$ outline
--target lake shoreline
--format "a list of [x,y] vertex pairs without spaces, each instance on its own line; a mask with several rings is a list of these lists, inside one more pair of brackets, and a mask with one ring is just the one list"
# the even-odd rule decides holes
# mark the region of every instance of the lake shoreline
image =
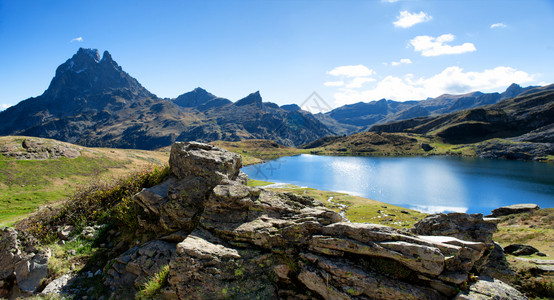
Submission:
[[554,207],[554,177],[552,173],[551,165],[533,162],[502,160],[454,156],[409,156],[405,157],[327,156],[308,154],[302,154],[268,161],[264,165],[244,166],[243,171],[253,179],[275,182],[282,182],[324,190],[343,192],[379,201],[428,213],[445,212],[460,212],[489,214],[493,208],[520,203],[522,199],[530,199],[523,202],[536,202],[542,207]]

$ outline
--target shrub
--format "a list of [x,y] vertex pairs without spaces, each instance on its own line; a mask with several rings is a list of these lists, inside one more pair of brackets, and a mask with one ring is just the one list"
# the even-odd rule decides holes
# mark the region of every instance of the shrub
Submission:
[[56,207],[47,207],[41,209],[30,217],[16,224],[16,228],[30,233],[43,242],[49,242],[55,239],[57,227],[63,225],[72,225],[79,229],[87,225],[91,225],[100,222],[109,223],[123,229],[129,229],[136,228],[136,208],[131,197],[143,189],[154,186],[162,182],[169,175],[169,167],[151,166],[140,171],[134,172],[111,182],[99,181],[94,181],[84,186],[78,187],[75,193],[66,201]]

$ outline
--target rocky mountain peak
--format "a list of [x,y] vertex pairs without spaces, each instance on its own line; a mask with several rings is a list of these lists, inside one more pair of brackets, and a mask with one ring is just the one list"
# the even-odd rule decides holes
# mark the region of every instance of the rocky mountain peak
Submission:
[[108,51],[104,51],[102,58],[101,62],[102,61],[113,61],[111,54]]
[[235,103],[236,106],[241,106],[253,104],[257,106],[262,106],[262,98],[259,91],[257,91],[255,92],[250,94],[244,98],[239,100],[236,102]]
[[210,93],[202,88],[198,87],[193,90],[189,92],[182,94],[172,101],[178,105],[182,107],[197,107],[206,103],[218,97]]
[[52,80],[49,87],[43,96],[49,99],[57,99],[79,97],[83,97],[89,95],[97,95],[116,90],[126,90],[133,95],[138,96],[149,97],[153,96],[133,78],[123,71],[121,67],[113,60],[111,54],[105,50],[101,60],[98,49],[90,49],[80,48],[77,53],[57,68],[55,77]]
[[100,57],[99,52],[97,49],[85,48],[79,48],[78,52],[72,57],[72,59],[84,57],[82,58],[90,58],[94,60],[95,62],[99,62],[100,61]]

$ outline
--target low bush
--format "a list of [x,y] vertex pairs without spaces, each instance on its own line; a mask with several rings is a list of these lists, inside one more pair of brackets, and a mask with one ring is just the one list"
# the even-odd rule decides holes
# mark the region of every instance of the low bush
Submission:
[[131,230],[136,229],[136,205],[132,200],[132,196],[142,190],[156,185],[162,182],[169,174],[169,167],[151,166],[140,171],[135,172],[110,182],[100,181],[95,181],[77,188],[76,192],[66,201],[55,207],[45,207],[40,209],[28,218],[16,224],[16,228],[28,232],[43,242],[47,243],[55,240],[57,228],[63,225],[72,225],[79,229],[83,227],[99,223],[106,223],[114,225],[121,230],[127,229]]

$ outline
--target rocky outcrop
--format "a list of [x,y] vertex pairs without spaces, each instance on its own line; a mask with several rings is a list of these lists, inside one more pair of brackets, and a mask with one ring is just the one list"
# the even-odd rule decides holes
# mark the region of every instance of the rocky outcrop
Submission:
[[54,159],[62,157],[71,158],[79,157],[81,154],[79,149],[66,143],[60,143],[31,138],[23,140],[20,144],[16,143],[11,143],[5,144],[0,147],[0,154],[20,160],[37,160]]
[[516,204],[514,205],[506,206],[491,210],[491,216],[494,217],[504,216],[506,215],[522,213],[529,213],[540,209],[540,207],[536,204]]
[[[450,227],[439,228],[440,219],[436,219],[416,234],[401,231],[382,225],[343,222],[339,214],[325,208],[312,198],[247,187],[245,175],[240,172],[241,157],[210,145],[195,143],[178,143],[172,146],[170,162],[171,174],[161,185],[141,191],[133,199],[142,209],[139,220],[144,229],[153,232],[153,239],[128,251],[117,258],[114,264],[104,270],[107,278],[105,284],[111,287],[116,298],[122,287],[134,289],[164,266],[169,264],[168,283],[159,297],[169,299],[220,299],[224,298],[257,299],[315,299],[447,299],[456,296],[458,287],[469,279],[469,273],[487,250],[494,228],[482,220],[482,216],[460,214]],[[461,226],[455,234],[454,226]]]
[[475,155],[482,158],[493,159],[526,160],[543,160],[549,155],[554,154],[554,143],[528,142],[516,142],[508,140],[502,140],[494,139],[478,144],[475,148]]
[[450,214],[437,214],[429,216],[417,222],[411,230],[413,233],[421,235],[435,235],[452,236],[464,240],[487,243],[492,243],[492,239],[493,233],[497,231],[497,225],[494,223],[485,221],[482,214],[448,213]]
[[37,249],[35,240],[19,232],[12,228],[7,227],[0,230],[0,297],[14,298],[20,296],[30,295],[37,291],[48,274],[47,263],[50,256],[50,251]]
[[470,286],[468,290],[462,292],[453,299],[458,300],[493,300],[500,299],[521,300],[525,300],[529,299],[514,288],[503,282],[499,280],[488,277],[481,277],[478,281]]

